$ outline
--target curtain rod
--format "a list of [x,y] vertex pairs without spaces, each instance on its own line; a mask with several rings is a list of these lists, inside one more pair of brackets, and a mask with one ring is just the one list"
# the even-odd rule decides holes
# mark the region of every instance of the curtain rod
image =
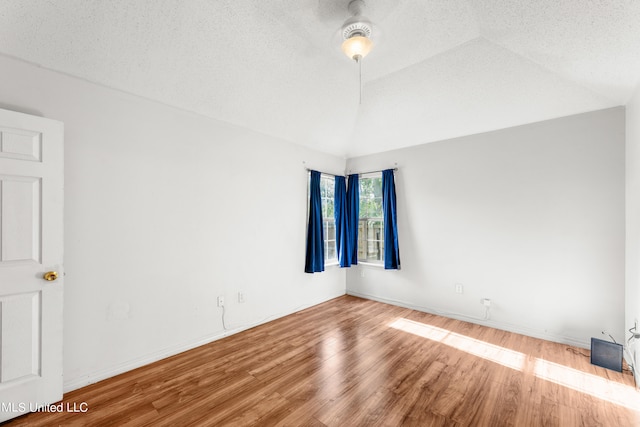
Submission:
[[[356,173],[353,175],[361,175],[375,173],[381,172],[384,170],[377,170],[373,171],[363,172]],[[333,176],[343,176],[343,175],[339,175],[323,172],[319,172],[322,174]],[[304,168],[308,171],[313,171],[316,169]],[[391,169],[394,171],[398,171],[398,168],[396,167]],[[344,175],[346,176],[348,176],[349,175]],[[353,174],[348,174],[351,175]]]
[[[340,176],[345,176],[343,175],[338,175],[325,172],[322,172],[318,171],[316,172],[320,172],[321,174],[333,176],[333,177]],[[305,168],[308,172],[314,171],[317,171],[315,169]]]
[[[373,171],[363,172],[356,173],[359,175],[361,175],[373,173],[381,172],[384,170],[377,170]],[[394,168],[389,168],[394,171],[398,171],[398,168],[396,167]],[[387,168],[386,170],[388,170]]]

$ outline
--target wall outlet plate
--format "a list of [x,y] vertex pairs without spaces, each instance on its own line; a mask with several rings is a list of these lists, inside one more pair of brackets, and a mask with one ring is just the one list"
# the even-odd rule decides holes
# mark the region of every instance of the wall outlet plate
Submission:
[[219,307],[223,307],[224,305],[224,296],[218,296],[217,299],[217,306]]

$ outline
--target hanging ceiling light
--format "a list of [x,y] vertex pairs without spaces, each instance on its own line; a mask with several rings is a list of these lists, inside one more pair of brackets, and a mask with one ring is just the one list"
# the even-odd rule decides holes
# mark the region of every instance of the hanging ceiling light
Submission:
[[368,38],[364,36],[352,36],[344,41],[342,45],[342,49],[345,54],[349,57],[357,62],[362,58],[363,58],[369,53],[373,46],[372,41]]
[[342,50],[348,57],[356,61],[359,65],[360,93],[360,104],[362,100],[361,61],[372,49],[373,43],[370,38],[371,34],[371,24],[369,20],[363,16],[363,12],[365,4],[363,0],[353,0],[348,4],[348,9],[352,15],[343,25],[342,30],[343,37]]

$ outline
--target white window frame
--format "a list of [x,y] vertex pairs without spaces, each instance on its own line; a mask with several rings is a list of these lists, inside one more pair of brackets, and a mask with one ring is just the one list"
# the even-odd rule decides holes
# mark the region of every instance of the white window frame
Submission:
[[[332,193],[335,191],[335,176],[329,174],[321,173],[321,204],[323,220],[323,234],[324,240],[323,244],[324,248],[324,257],[325,267],[330,266],[337,266],[339,263],[337,255],[337,247],[334,233],[334,239],[328,239],[328,226],[325,228],[325,221],[332,222],[335,230],[335,215],[328,216],[324,213],[327,211],[326,204],[327,197],[323,196],[322,192],[323,182],[331,181],[330,182]],[[310,173],[309,171],[307,182],[307,227],[308,225],[308,220],[309,212],[308,212],[310,200]],[[328,250],[330,242],[333,242],[334,247],[336,247],[334,253],[336,254],[335,258],[328,258],[329,251]],[[330,202],[335,203],[335,198]]]
[[[367,266],[384,267],[384,221],[382,209],[382,190],[381,188],[380,197],[380,217],[362,217],[363,210],[359,209],[358,228],[358,263]],[[380,239],[372,239],[365,237],[367,246],[372,242],[380,242],[380,260],[371,260],[365,259],[366,257],[361,258],[361,247],[362,237],[360,231],[360,223],[363,219],[378,220],[383,223],[380,232]],[[378,178],[382,181],[382,172],[372,172],[374,173],[362,174],[359,178],[359,199],[360,206],[364,195],[362,189],[362,182],[365,180]],[[368,248],[365,249],[368,253]]]
[[[335,176],[321,173],[321,202],[323,214],[324,257],[325,265],[326,266],[338,265],[337,246],[336,238],[335,209]],[[327,189],[330,189],[331,198],[322,194],[323,181],[327,187]],[[333,245],[335,257],[333,258],[329,258],[329,246]],[[329,230],[330,224],[333,224],[333,239],[329,239]],[[329,200],[333,208],[331,215],[328,214],[328,206]]]

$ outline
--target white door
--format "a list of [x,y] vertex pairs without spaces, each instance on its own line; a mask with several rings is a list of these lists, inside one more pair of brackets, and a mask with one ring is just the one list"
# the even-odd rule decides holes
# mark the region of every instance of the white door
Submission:
[[58,402],[62,397],[62,348],[63,256],[63,124],[56,121],[0,109],[0,422],[21,415],[43,405]]

